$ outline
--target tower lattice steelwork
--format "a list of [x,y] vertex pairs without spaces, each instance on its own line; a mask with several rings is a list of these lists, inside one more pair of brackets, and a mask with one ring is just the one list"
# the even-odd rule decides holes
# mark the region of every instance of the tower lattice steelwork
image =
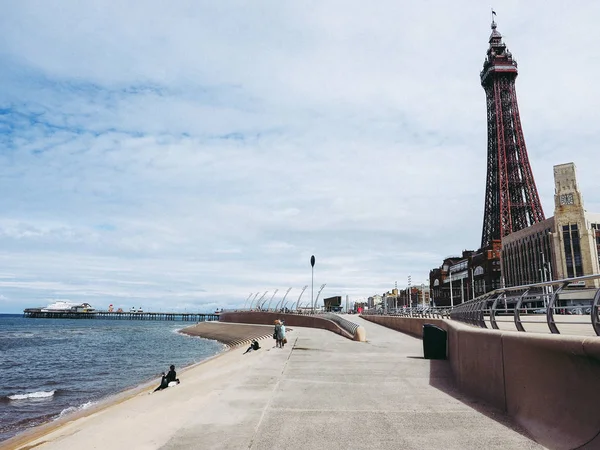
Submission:
[[544,216],[528,157],[521,125],[515,88],[515,80],[517,76],[517,64],[503,42],[501,34],[496,30],[496,22],[492,21],[492,31],[489,41],[489,47],[481,75],[481,83],[486,93],[488,133],[487,173],[484,216],[481,247],[488,247],[495,240],[543,220]]

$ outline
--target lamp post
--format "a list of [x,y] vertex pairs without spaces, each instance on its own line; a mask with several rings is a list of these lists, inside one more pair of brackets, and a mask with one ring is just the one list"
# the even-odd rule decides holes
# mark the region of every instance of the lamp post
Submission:
[[314,312],[314,307],[315,307],[321,292],[324,288],[326,285],[327,284],[323,284],[321,285],[316,298],[315,300],[315,304],[313,306],[313,314]]
[[246,308],[246,305],[248,301],[252,295],[254,293],[250,293],[244,304],[243,310],[244,309]]
[[311,298],[312,312],[314,315],[314,304],[313,300],[314,290],[314,273],[315,257],[316,256],[312,255],[310,260],[311,266]]
[[278,302],[275,308],[276,311],[280,309],[283,309],[285,300],[290,291],[291,291],[292,287],[289,287],[285,294],[283,298],[280,302]]
[[278,290],[279,289],[276,289],[269,301],[268,305],[267,306],[267,311],[269,311],[270,310],[270,306],[273,299],[276,294],[277,294]]
[[258,291],[254,296],[250,303],[249,308],[251,311],[252,307],[252,306],[257,297],[258,297],[259,293]]
[[300,300],[304,292],[307,288],[309,286],[305,285],[302,289],[300,294],[296,302],[294,302],[292,302],[290,309],[294,309],[293,307],[294,303],[296,304],[296,310],[298,310],[300,306]]
[[256,304],[255,307],[258,307],[260,309],[262,308],[262,304],[261,302],[264,297],[265,297],[268,292],[269,291],[265,291],[263,295],[258,299]]
[[449,269],[450,285],[450,295],[451,305],[452,309],[454,307],[453,294],[452,279],[452,275],[451,268]]

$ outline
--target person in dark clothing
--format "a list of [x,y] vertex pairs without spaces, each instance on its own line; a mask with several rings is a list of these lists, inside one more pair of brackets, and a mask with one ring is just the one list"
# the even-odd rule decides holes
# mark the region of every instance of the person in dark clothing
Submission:
[[251,351],[255,351],[259,349],[260,349],[260,347],[258,341],[254,340],[253,340],[251,344],[248,348],[244,354],[245,354]]
[[167,384],[174,381],[177,382],[178,385],[180,382],[176,375],[175,366],[173,365],[170,366],[170,371],[168,372],[166,376],[167,380]]
[[180,383],[179,379],[176,376],[175,366],[171,364],[169,372],[165,375],[164,371],[162,374],[161,384],[153,391],[155,392],[164,389],[168,387],[170,382],[175,382],[178,384]]

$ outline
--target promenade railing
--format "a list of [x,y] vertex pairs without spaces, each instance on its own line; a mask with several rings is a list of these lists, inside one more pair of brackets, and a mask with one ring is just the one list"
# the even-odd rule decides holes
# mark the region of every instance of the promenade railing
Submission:
[[283,313],[287,314],[308,315],[321,315],[326,313],[323,311],[317,310],[313,311],[309,309],[299,309],[301,310],[282,308],[284,309],[276,309],[272,308],[268,309],[266,308],[262,309],[258,308],[236,308],[232,309],[223,309],[218,312],[260,312]]
[[327,312],[320,314],[320,317],[330,320],[338,324],[341,328],[345,330],[354,336],[359,325],[346,319],[345,319],[337,314]]
[[387,310],[379,308],[366,310],[361,313],[364,315],[385,315],[403,317],[434,318],[442,319],[445,318],[450,318],[451,307],[419,306],[417,307],[403,307]]
[[599,313],[600,291],[598,287],[600,282],[600,274],[497,289],[456,306],[450,312],[451,319],[481,327],[495,329],[540,332],[556,334],[600,335],[600,320]]

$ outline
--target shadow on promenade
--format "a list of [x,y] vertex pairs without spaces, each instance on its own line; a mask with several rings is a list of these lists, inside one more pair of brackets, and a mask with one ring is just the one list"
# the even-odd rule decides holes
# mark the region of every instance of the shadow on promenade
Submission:
[[[474,397],[468,395],[460,391],[455,380],[448,360],[443,360],[429,359],[429,385],[441,391],[459,401],[470,408],[487,417],[508,428],[533,441],[533,437],[518,425],[507,415],[502,411]],[[426,360],[422,355],[411,355],[406,358]],[[422,337],[396,330],[401,333],[409,335],[422,341]]]

